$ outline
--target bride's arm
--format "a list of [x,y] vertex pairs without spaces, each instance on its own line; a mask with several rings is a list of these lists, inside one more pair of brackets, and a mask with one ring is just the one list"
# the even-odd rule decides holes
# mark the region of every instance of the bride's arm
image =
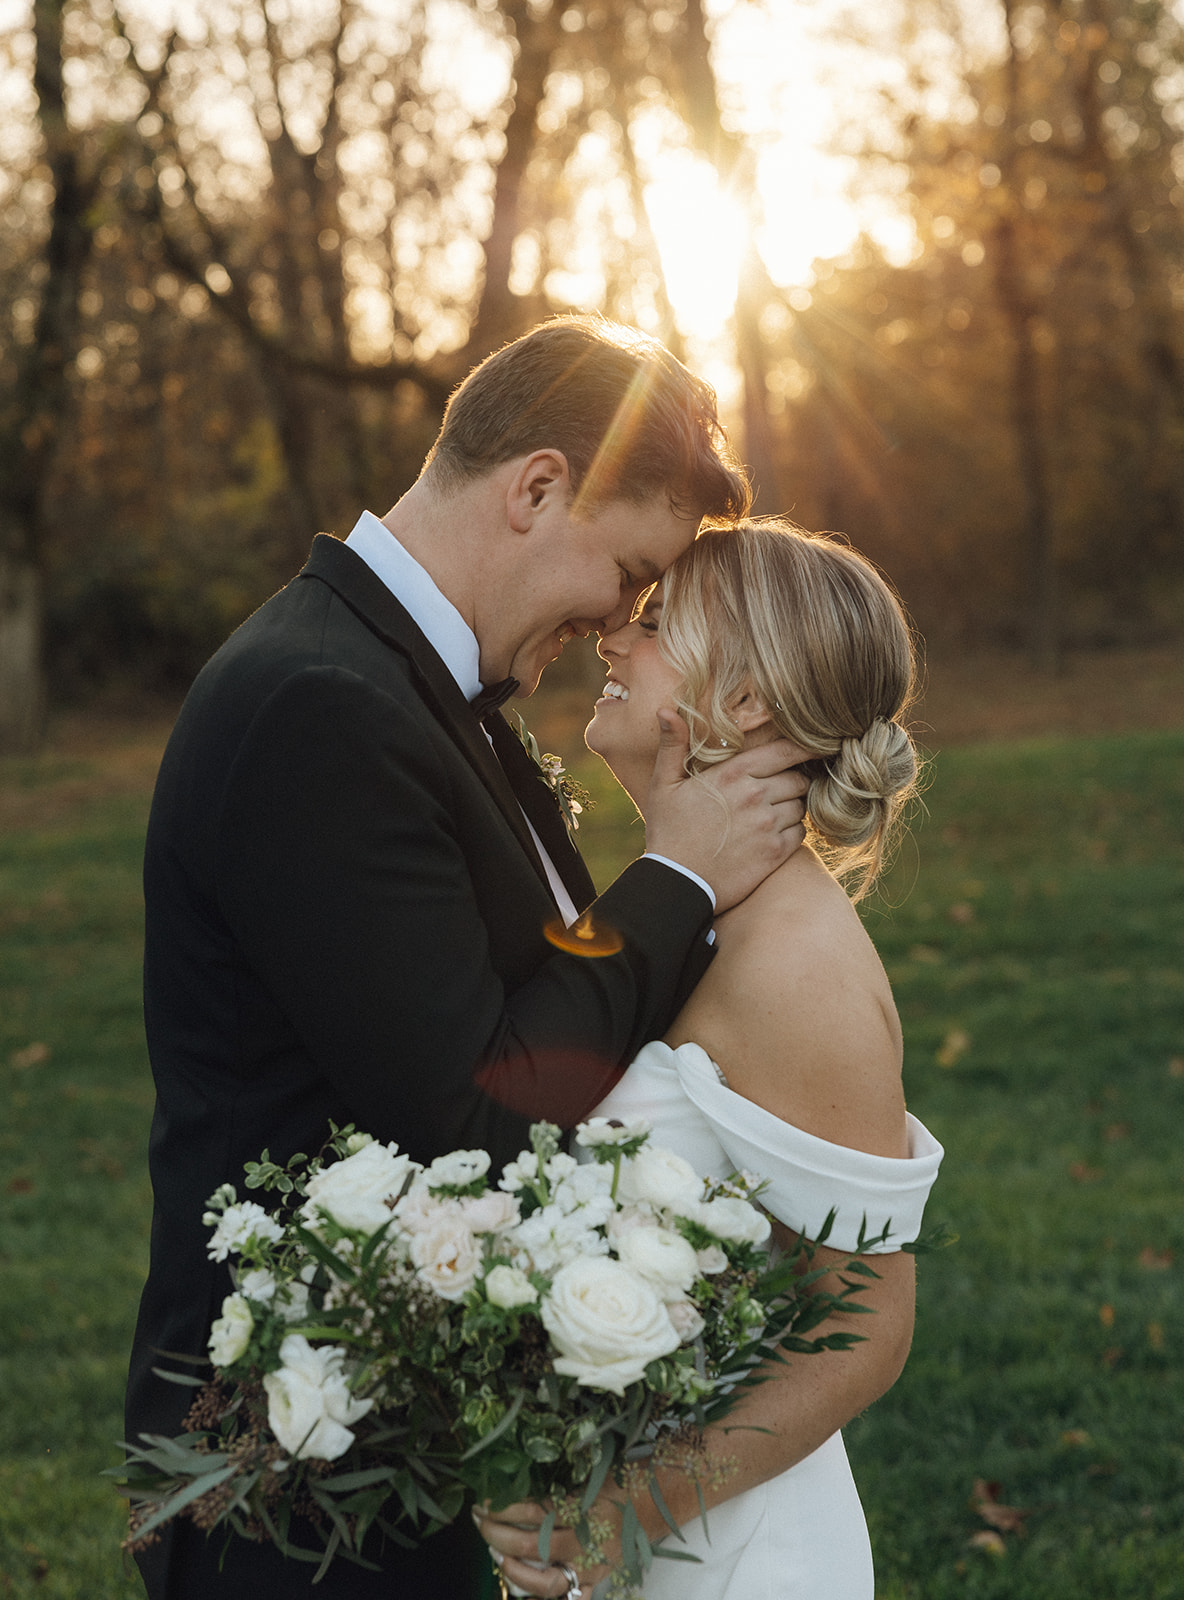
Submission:
[[[817,1336],[840,1329],[862,1333],[866,1339],[849,1350],[786,1358],[786,1365],[769,1364],[767,1381],[745,1394],[726,1418],[706,1431],[702,1495],[709,1509],[783,1472],[805,1458],[888,1389],[903,1370],[912,1337],[914,1301],[914,1260],[910,1254],[896,1252],[873,1259],[879,1277],[859,1299],[874,1310],[875,1316],[835,1315],[817,1328]],[[504,1576],[528,1594],[559,1597],[567,1593],[567,1583],[557,1566],[541,1571],[524,1563],[538,1560],[537,1531],[544,1514],[539,1506],[520,1504],[478,1522],[483,1538],[504,1557]],[[558,1528],[550,1538],[550,1562],[566,1563],[579,1572],[586,1596],[619,1558],[620,1544],[614,1533],[604,1548],[606,1565],[592,1570],[586,1565],[574,1532]],[[677,1525],[689,1524],[701,1514],[696,1482],[680,1471],[666,1468],[657,1474],[660,1491]],[[670,1530],[649,1493],[633,1500],[638,1519],[652,1543],[669,1536]],[[611,1528],[619,1527],[621,1492],[606,1491],[592,1514]],[[841,1266],[850,1255],[819,1246],[814,1264]],[[713,1464],[721,1470],[712,1478]]]

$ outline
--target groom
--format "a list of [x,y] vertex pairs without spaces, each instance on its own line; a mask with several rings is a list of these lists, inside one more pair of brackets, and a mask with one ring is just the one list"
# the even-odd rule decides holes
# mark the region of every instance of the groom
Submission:
[[[641,1044],[662,1033],[704,966],[712,911],[742,898],[801,841],[801,789],[788,747],[766,746],[714,769],[711,785],[684,775],[685,728],[670,718],[647,812],[646,851],[598,900],[547,787],[494,705],[510,691],[528,695],[569,637],[621,626],[639,596],[693,539],[702,517],[736,517],[748,507],[747,483],[728,455],[710,391],[657,344],[604,322],[567,317],[543,325],[489,358],[455,391],[420,479],[381,521],[365,512],[345,543],[318,535],[306,568],[235,633],[195,680],[163,759],[146,840],[145,1016],[157,1097],[149,1150],[155,1201],[150,1266],[136,1331],[127,1403],[128,1436],[179,1433],[187,1394],[153,1374],[164,1352],[201,1354],[231,1279],[206,1257],[205,1199],[266,1147],[274,1161],[321,1148],[331,1118],[396,1142],[422,1163],[453,1147],[486,1147],[496,1168],[520,1150],[531,1119],[571,1126],[594,1107]],[[150,1600],[285,1600],[306,1590],[312,1569],[238,1538],[227,1548],[182,1520],[139,1557]],[[328,1600],[474,1600],[488,1558],[465,1521],[410,1551],[386,1547],[380,1574],[337,1562],[316,1592]],[[617,950],[596,959],[564,952],[553,933],[591,903],[592,924]]]

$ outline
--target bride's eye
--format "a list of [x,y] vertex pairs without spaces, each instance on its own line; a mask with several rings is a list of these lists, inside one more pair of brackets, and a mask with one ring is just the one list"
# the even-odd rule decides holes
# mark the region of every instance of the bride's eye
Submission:
[[635,619],[644,632],[655,634],[659,631],[659,620],[651,613],[647,612],[640,615]]

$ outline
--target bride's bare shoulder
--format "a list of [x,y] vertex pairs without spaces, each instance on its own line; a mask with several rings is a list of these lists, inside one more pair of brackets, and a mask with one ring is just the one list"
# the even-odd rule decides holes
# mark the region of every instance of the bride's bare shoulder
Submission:
[[887,979],[873,946],[842,887],[810,852],[800,851],[740,906],[718,919],[716,958],[667,1039],[674,1044],[694,1039],[718,1062],[733,1089],[798,1127],[835,1143],[889,1155],[904,1155],[904,1103],[900,1080],[901,1050],[900,1028]]

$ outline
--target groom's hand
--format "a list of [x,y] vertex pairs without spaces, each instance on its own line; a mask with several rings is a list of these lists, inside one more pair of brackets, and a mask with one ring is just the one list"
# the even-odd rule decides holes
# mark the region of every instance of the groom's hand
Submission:
[[645,810],[647,850],[679,863],[711,884],[720,912],[744,899],[767,875],[785,862],[804,840],[804,798],[809,781],[794,768],[811,754],[783,738],[738,754],[692,777],[684,769],[690,741],[686,722],[671,709],[658,712],[662,736]]

